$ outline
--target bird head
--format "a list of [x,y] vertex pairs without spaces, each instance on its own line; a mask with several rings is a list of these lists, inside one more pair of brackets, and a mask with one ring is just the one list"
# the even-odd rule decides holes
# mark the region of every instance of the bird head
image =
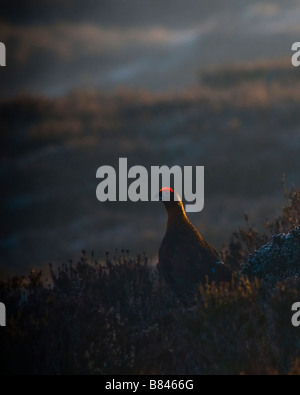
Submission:
[[164,187],[160,189],[159,196],[159,200],[161,200],[167,209],[173,207],[177,207],[177,206],[181,208],[182,207],[182,203],[180,195],[171,188],[169,187]]

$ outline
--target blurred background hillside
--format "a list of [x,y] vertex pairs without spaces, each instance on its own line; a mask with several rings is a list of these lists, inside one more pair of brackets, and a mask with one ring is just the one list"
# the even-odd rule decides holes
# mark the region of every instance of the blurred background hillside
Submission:
[[129,167],[139,163],[149,169],[151,165],[205,165],[205,209],[200,213],[189,214],[190,218],[208,240],[219,248],[243,222],[244,212],[249,212],[250,220],[260,226],[266,217],[273,218],[277,216],[284,201],[281,185],[282,174],[286,172],[287,186],[300,184],[300,116],[300,70],[291,66],[291,45],[300,38],[300,7],[297,1],[226,1],[226,10],[222,1],[170,0],[130,0],[44,1],[30,0],[16,5],[12,2],[4,2],[0,15],[0,40],[7,46],[7,68],[0,68],[0,166],[1,196],[0,272],[25,273],[31,267],[43,267],[49,262],[60,263],[79,255],[82,249],[94,250],[99,260],[105,257],[105,251],[124,248],[136,253],[144,251],[155,261],[160,242],[164,234],[166,219],[164,209],[160,203],[98,203],[95,192],[98,182],[95,177],[97,168],[105,164],[117,167],[119,157],[127,157]]

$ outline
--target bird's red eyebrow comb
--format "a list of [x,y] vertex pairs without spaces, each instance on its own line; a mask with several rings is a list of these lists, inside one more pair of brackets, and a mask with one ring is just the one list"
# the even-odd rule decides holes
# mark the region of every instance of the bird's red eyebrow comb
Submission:
[[174,193],[172,192],[174,192],[172,188],[168,187],[165,187],[161,188],[160,192],[168,190],[167,191]]

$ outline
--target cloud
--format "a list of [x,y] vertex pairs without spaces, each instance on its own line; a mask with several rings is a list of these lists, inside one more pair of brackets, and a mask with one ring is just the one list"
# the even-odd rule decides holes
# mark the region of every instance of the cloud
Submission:
[[57,23],[57,24],[42,26],[14,26],[7,24],[2,26],[2,33],[3,41],[9,43],[14,43],[14,58],[20,62],[26,62],[38,50],[49,51],[55,54],[61,59],[72,60],[85,54],[107,54],[116,51],[123,51],[132,46],[145,47],[185,44],[190,42],[196,39],[199,33],[199,29],[190,29],[174,30],[161,27],[153,27],[145,29],[139,28],[107,28],[87,23],[78,23],[74,24],[64,23]]
[[288,7],[282,6],[281,8],[278,4],[272,3],[254,3],[245,9],[244,15],[241,21],[244,25],[247,31],[252,34],[292,34],[300,32],[300,26],[299,22],[300,18],[300,6],[298,5]]
[[[120,85],[126,85],[160,90],[181,87],[195,83],[198,68],[209,64],[264,57],[288,56],[290,52],[290,35],[300,31],[300,6],[288,6],[273,2],[250,2],[240,3],[238,8],[217,7],[215,3],[209,13],[205,6],[198,10],[202,17],[186,25],[180,18],[172,19],[174,23],[148,16],[145,24],[138,17],[138,24],[133,22],[127,14],[127,24],[123,20],[104,20],[103,14],[93,12],[94,18],[86,17],[82,14],[77,15],[77,19],[67,18],[61,13],[61,21],[49,17],[44,24],[42,18],[29,22],[15,23],[2,20],[1,27],[1,39],[7,46],[7,63],[6,74],[1,83],[0,97],[25,91],[42,92],[51,95],[57,95],[74,88],[95,86],[102,89],[112,89]],[[115,12],[121,13],[120,9],[116,7]],[[191,8],[188,13],[193,13]]]
[[280,12],[280,8],[278,4],[272,3],[254,3],[248,7],[246,12],[249,18],[271,18],[278,15]]

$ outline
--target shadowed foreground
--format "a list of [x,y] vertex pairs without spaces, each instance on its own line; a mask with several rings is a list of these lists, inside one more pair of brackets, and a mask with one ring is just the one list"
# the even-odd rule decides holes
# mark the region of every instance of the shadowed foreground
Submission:
[[[298,270],[293,270],[294,261],[286,261],[287,246],[273,242],[268,247],[276,262],[277,281],[270,274],[274,268],[267,262],[264,266],[264,272],[258,270],[258,265],[263,264],[265,247],[248,258],[249,253],[271,240],[271,233],[294,232],[291,240],[295,240],[300,216],[300,189],[289,194],[289,202],[282,214],[274,223],[267,223],[263,235],[248,225],[234,234],[228,248],[223,251],[223,260],[237,271],[240,264],[250,278],[240,278],[238,285],[234,287],[230,284],[201,286],[193,308],[184,310],[144,255],[131,259],[127,252],[122,252],[111,260],[108,255],[104,265],[85,253],[77,264],[70,263],[58,269],[51,269],[52,281],[48,282],[43,279],[41,272],[31,272],[28,277],[16,277],[0,281],[0,300],[6,304],[8,326],[1,328],[1,352],[0,369],[1,373],[68,374],[243,374],[300,374],[299,328],[291,325],[291,305],[300,300],[300,278]],[[251,276],[251,261],[255,272],[259,274],[259,280]],[[297,243],[288,246],[288,250],[299,247]],[[291,237],[281,237],[290,243]],[[276,246],[277,256],[271,246]]]

